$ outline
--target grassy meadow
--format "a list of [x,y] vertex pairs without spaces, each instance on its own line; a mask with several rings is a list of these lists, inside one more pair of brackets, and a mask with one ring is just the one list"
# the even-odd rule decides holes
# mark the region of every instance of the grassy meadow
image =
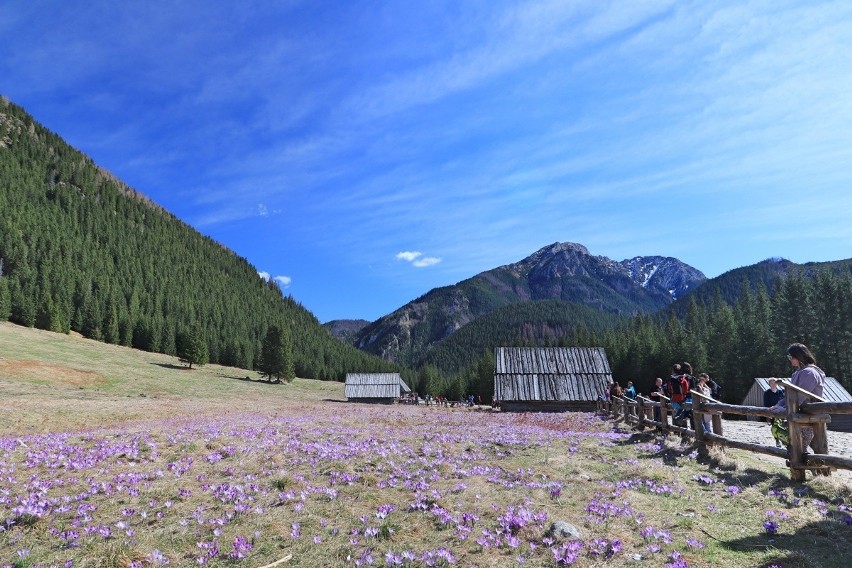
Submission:
[[735,449],[703,455],[677,438],[618,431],[611,422],[589,414],[533,415],[450,408],[346,404],[341,383],[298,380],[286,386],[262,383],[254,372],[211,365],[187,371],[175,358],[4,324],[0,332],[0,566],[32,567],[267,566],[720,566],[849,567],[852,547],[852,490],[841,477],[817,478],[805,484],[791,484],[787,470]]

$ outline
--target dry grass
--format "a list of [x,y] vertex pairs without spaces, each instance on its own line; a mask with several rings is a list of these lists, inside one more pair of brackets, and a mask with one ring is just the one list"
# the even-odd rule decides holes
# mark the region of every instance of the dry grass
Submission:
[[7,419],[0,421],[0,435],[27,434],[105,427],[137,420],[185,416],[211,416],[254,411],[272,413],[288,405],[300,405],[326,400],[343,401],[343,385],[339,383],[298,379],[288,385],[267,384],[256,372],[216,365],[207,365],[189,370],[174,357],[105,344],[73,335],[65,335],[25,328],[4,322],[0,324],[0,412]]
[[[587,415],[515,415],[420,407],[375,407],[342,403],[342,384],[298,380],[290,385],[272,385],[238,379],[254,373],[214,366],[187,372],[172,358],[0,324],[0,480],[0,520],[11,521],[0,535],[0,561],[23,567],[64,565],[102,567],[155,566],[160,553],[174,566],[197,565],[200,557],[213,566],[261,566],[292,555],[284,566],[303,566],[406,565],[511,566],[552,566],[571,539],[550,539],[546,531],[554,520],[570,522],[583,533],[574,566],[663,566],[680,561],[696,567],[725,566],[845,567],[852,544],[852,528],[846,523],[852,490],[843,480],[819,478],[804,486],[789,483],[786,470],[742,452],[713,452],[703,457],[675,437],[613,432],[611,424]],[[241,538],[253,543],[244,560],[227,558]],[[763,524],[777,522],[777,536],[769,535]],[[209,554],[214,541],[220,553]]]

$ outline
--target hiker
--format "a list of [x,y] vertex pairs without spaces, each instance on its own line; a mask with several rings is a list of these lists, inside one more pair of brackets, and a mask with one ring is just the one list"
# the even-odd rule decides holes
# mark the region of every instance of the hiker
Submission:
[[778,387],[777,380],[776,378],[770,378],[768,381],[769,389],[763,393],[763,406],[769,408],[775,406],[784,396],[784,390]]
[[710,377],[708,373],[701,373],[698,377],[699,384],[703,376],[704,380],[705,378],[706,383],[710,390],[710,396],[715,400],[720,400],[721,385],[720,385]]
[[671,400],[672,409],[675,413],[680,411],[688,393],[690,388],[688,378],[684,372],[680,363],[673,364],[671,374],[665,388],[666,394]]
[[[792,343],[787,350],[787,357],[792,366],[797,369],[791,375],[791,384],[822,398],[823,392],[823,387],[826,376],[825,372],[817,366],[815,358],[806,345],[799,343]],[[780,409],[787,410],[787,401],[791,397],[800,402],[810,401],[809,397],[799,395],[790,389],[772,408],[776,410]],[[805,452],[814,439],[814,428],[809,426],[800,426],[802,441],[802,448]]]
[[[780,418],[765,418],[766,421],[770,422],[771,426],[770,430],[775,442],[776,447],[782,447],[787,445],[788,441],[788,437],[786,431],[786,422]],[[784,397],[784,390],[778,386],[776,377],[768,380],[769,389],[763,393],[763,406],[767,408],[771,408],[777,405],[780,400]]]
[[623,395],[623,391],[621,387],[617,381],[612,383],[611,382],[609,395],[611,402],[614,397],[619,397]]
[[687,363],[675,363],[672,367],[672,372],[666,385],[667,395],[671,400],[672,411],[673,413],[672,423],[676,425],[684,425],[685,421],[691,418],[691,410],[683,408],[684,403],[691,402],[691,397],[689,396],[690,386],[690,378],[695,379],[691,375],[691,366]]
[[[712,391],[709,385],[709,375],[706,373],[701,373],[698,377],[698,383],[696,387],[697,392],[712,397]],[[710,414],[705,412],[701,414],[701,426],[704,432],[712,432],[712,418]]]
[[697,384],[697,380],[695,376],[693,376],[693,369],[692,365],[688,362],[685,361],[681,363],[682,373],[686,376],[690,389],[696,388]]
[[625,397],[634,400],[636,397],[636,391],[632,381],[628,380],[627,385],[623,393]]
[[[660,398],[661,394],[665,396],[665,389],[663,385],[663,379],[658,377],[655,381],[655,386],[651,391],[649,395],[652,400],[656,402],[663,402]],[[660,423],[661,419],[661,411],[660,407],[655,406],[653,410],[654,412],[654,420]]]

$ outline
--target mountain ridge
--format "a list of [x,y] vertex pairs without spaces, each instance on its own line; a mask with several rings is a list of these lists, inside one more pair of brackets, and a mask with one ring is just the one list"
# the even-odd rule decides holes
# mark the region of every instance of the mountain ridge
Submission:
[[675,258],[659,256],[636,256],[622,261],[591,255],[585,245],[569,242],[556,242],[541,248],[519,261],[488,270],[450,286],[435,288],[368,325],[354,336],[353,345],[387,360],[412,365],[422,357],[424,351],[470,322],[501,307],[515,303],[542,300],[557,300],[589,306],[614,314],[650,313],[670,304],[706,280],[703,273]]

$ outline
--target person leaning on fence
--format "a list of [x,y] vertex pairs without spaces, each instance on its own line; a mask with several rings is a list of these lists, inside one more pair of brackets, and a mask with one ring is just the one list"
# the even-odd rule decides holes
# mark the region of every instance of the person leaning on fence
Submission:
[[706,383],[709,388],[711,392],[710,396],[716,400],[720,400],[721,386],[715,381],[710,377],[708,373],[701,373],[698,377],[699,383],[702,377],[706,379]]
[[665,389],[666,394],[670,399],[673,412],[677,412],[681,410],[683,402],[684,402],[689,386],[684,387],[682,380],[685,376],[680,363],[675,363],[672,367],[672,371]]
[[[709,375],[705,373],[701,373],[698,377],[698,383],[696,387],[696,390],[704,395],[712,397],[712,390],[709,384]],[[703,413],[701,416],[701,425],[705,433],[706,432],[712,432],[712,416],[708,413]]]
[[627,385],[624,391],[624,397],[631,399],[636,399],[636,391],[632,381],[627,381]]
[[[651,399],[655,402],[663,402],[660,398],[661,394],[665,396],[665,389],[663,385],[663,379],[658,377],[656,379],[654,388],[651,391],[649,395]],[[660,408],[655,406],[653,410],[654,420],[660,423],[661,419],[661,412]]]
[[[821,398],[823,394],[823,387],[826,376],[825,372],[816,365],[815,357],[805,345],[800,343],[792,343],[787,350],[787,358],[796,369],[792,374],[790,383]],[[810,398],[790,390],[772,408],[776,410],[781,409],[786,410],[789,397],[795,397],[801,404]],[[802,439],[802,449],[806,451],[815,436],[813,427],[803,425],[799,427]]]
[[623,391],[621,387],[618,382],[613,382],[610,387],[610,401],[614,397],[619,397],[623,395]]

